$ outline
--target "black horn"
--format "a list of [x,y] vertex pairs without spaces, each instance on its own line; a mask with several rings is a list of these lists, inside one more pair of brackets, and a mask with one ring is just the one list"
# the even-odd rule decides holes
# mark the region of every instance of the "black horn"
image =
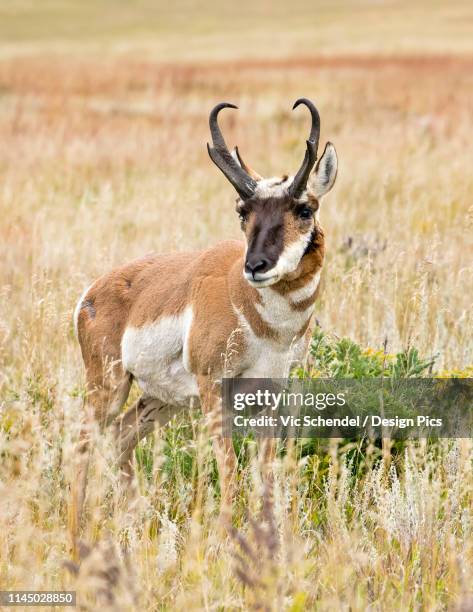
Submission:
[[257,185],[256,181],[248,175],[246,171],[235,161],[228,149],[218,124],[218,113],[224,108],[239,108],[233,104],[224,102],[215,106],[211,112],[209,118],[209,123],[213,146],[212,147],[207,143],[208,153],[212,160],[223,173],[234,187],[242,199],[246,200],[253,196]]
[[305,104],[311,113],[312,123],[309,138],[306,142],[307,146],[303,162],[292,183],[290,189],[291,196],[295,198],[299,198],[305,190],[309,176],[317,159],[317,154],[320,132],[320,117],[316,107],[311,101],[306,98],[300,98],[294,103],[293,110],[301,104]]

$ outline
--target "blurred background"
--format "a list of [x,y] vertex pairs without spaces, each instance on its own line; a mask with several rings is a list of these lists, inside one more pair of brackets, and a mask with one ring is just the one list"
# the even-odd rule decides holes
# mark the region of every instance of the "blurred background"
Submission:
[[5,52],[13,54],[51,52],[82,54],[136,53],[137,57],[158,60],[211,60],[241,58],[275,58],[362,53],[380,54],[441,53],[468,53],[472,50],[471,32],[473,8],[467,0],[442,1],[372,0],[319,0],[312,2],[305,0],[282,1],[242,0],[238,3],[209,1],[197,3],[189,0],[170,3],[159,0],[99,0],[95,1],[61,0],[16,0],[3,4],[1,11],[1,36]]

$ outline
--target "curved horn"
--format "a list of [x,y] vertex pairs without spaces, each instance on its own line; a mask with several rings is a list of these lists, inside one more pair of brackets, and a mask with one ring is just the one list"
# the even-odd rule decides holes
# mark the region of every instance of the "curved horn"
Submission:
[[254,194],[256,187],[256,181],[248,175],[245,171],[234,159],[228,149],[218,124],[218,113],[224,108],[238,108],[234,105],[229,103],[220,103],[214,107],[209,116],[209,123],[213,146],[212,148],[207,142],[208,153],[212,160],[223,173],[237,191],[240,196],[243,200],[249,199]]
[[237,145],[234,148],[234,152],[239,163],[239,164],[248,175],[256,181],[260,181],[264,178],[252,168],[245,163],[241,156]]
[[314,104],[306,98],[300,98],[294,103],[293,110],[303,103],[309,110],[311,114],[312,122],[309,138],[306,142],[307,146],[303,162],[292,183],[290,189],[290,193],[292,197],[297,198],[301,196],[306,187],[309,176],[317,159],[317,152],[320,133],[320,116]]

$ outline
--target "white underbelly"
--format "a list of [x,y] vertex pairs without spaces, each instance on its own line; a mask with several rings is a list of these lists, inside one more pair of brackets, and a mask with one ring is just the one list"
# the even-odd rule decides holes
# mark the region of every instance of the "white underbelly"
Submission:
[[186,360],[186,349],[190,327],[192,320],[192,312],[189,308],[181,314],[176,316],[161,317],[158,321],[138,328],[130,327],[125,330],[122,340],[122,363],[124,368],[133,375],[143,393],[147,396],[159,399],[172,405],[179,406],[188,405],[193,398],[198,397],[198,387],[195,377],[189,370]]
[[254,343],[252,347],[251,335],[248,344],[249,353],[246,365],[241,374],[242,378],[284,378],[288,377],[293,367],[303,361],[306,353],[306,339],[302,338],[292,344],[289,348],[285,346],[284,347],[273,341],[269,340],[254,339]]
[[136,373],[132,372],[139,386],[145,395],[160,399],[165,402],[176,406],[189,405],[192,399],[198,396],[198,387],[194,376],[185,369],[181,359],[177,359],[168,363],[157,364],[152,371],[138,370]]

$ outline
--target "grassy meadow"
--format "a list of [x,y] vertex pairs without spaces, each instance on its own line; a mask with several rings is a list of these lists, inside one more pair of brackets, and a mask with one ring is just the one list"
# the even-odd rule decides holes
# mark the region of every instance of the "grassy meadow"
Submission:
[[[199,415],[194,413],[144,441],[137,452],[138,494],[127,500],[120,489],[108,438],[96,438],[82,538],[81,562],[71,557],[67,509],[84,394],[84,372],[72,325],[72,311],[84,287],[113,266],[149,252],[200,248],[240,234],[232,189],[208,158],[208,111],[221,99],[237,103],[241,110],[222,113],[222,125],[229,145],[238,144],[244,158],[264,176],[296,171],[302,158],[309,119],[301,109],[289,110],[301,95],[315,100],[322,118],[321,146],[330,139],[340,155],[336,186],[322,204],[321,221],[326,233],[327,255],[316,315],[331,351],[323,363],[315,343],[309,366],[313,375],[343,372],[351,376],[389,355],[420,355],[418,374],[473,376],[473,201],[471,92],[473,88],[472,8],[469,2],[321,2],[267,3],[180,3],[174,7],[143,0],[130,3],[24,0],[0,6],[0,589],[76,590],[83,610],[472,610],[473,604],[473,446],[471,441],[414,442],[393,448],[337,441],[287,445],[275,463],[275,504],[266,503],[252,444],[241,449],[234,537],[222,533],[217,521],[219,494],[211,448]],[[349,338],[356,350],[341,352],[341,338]]]

